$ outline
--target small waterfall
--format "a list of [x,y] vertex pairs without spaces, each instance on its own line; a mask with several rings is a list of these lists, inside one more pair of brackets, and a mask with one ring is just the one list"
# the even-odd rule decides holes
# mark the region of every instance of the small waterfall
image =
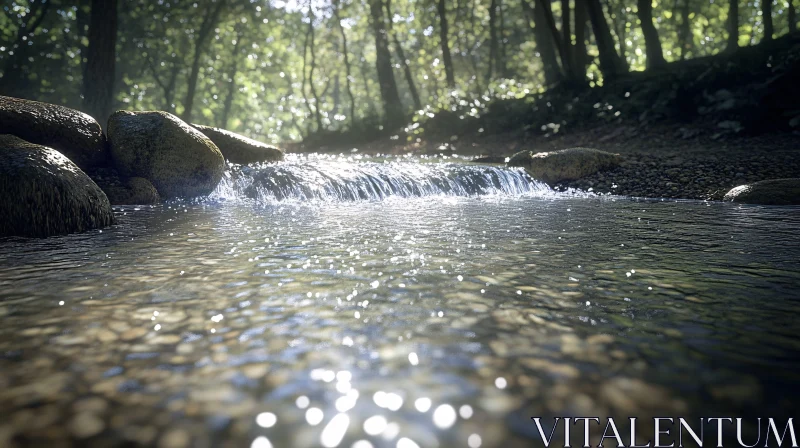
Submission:
[[247,198],[261,202],[271,202],[289,200],[307,201],[311,200],[336,201],[381,200],[392,197],[416,197],[440,195],[461,196],[545,194],[551,192],[548,186],[531,178],[521,169],[459,163],[427,163],[411,160],[355,161],[351,159],[298,159],[279,163],[244,166],[234,166],[227,172],[213,196],[220,198],[233,199]]

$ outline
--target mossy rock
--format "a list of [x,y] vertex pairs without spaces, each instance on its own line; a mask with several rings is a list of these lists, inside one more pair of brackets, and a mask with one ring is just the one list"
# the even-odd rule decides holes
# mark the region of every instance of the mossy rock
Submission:
[[16,98],[0,96],[0,134],[13,135],[32,143],[51,147],[66,156],[83,170],[104,165],[109,162],[106,140],[99,123],[90,116],[79,111],[61,106]]
[[111,152],[116,168],[123,177],[141,177],[151,181],[163,199],[204,196],[212,192],[221,179],[225,164],[223,157],[216,145],[206,136],[170,113],[158,111],[136,112],[118,111],[109,118],[108,133]]
[[59,152],[51,148],[30,143],[12,135],[0,135],[0,221],[0,236],[44,237],[85,231],[111,225],[114,221],[111,206],[105,194],[79,167]]
[[512,156],[506,164],[510,167],[522,167],[535,179],[553,185],[560,182],[577,180],[597,172],[611,169],[616,167],[622,162],[620,155],[594,149],[578,147],[549,152],[520,151]]
[[220,128],[192,124],[193,127],[201,132],[214,142],[222,153],[225,159],[233,163],[241,164],[245,164],[261,162],[272,162],[284,160],[284,153],[278,148]]
[[723,200],[726,201],[742,203],[768,205],[800,205],[800,178],[788,178],[786,179],[777,179],[761,181],[750,184],[738,186],[732,189],[724,196]]

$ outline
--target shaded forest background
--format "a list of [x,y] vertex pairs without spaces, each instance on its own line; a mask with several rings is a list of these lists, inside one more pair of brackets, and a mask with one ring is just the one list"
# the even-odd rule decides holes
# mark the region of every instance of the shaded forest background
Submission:
[[730,52],[797,30],[796,0],[753,1],[725,0],[327,0],[2,0],[0,19],[0,94],[60,104],[87,112],[103,123],[114,109],[167,110],[189,122],[226,128],[270,143],[336,134],[366,134],[405,127],[409,137],[422,130],[413,124],[446,110],[461,118],[480,116],[494,100],[527,97],[557,86],[576,89],[595,87],[633,71],[657,71],[672,62]]

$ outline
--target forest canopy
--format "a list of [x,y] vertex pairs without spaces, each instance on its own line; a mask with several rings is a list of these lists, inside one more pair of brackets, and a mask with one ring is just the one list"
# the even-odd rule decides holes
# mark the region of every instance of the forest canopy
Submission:
[[415,115],[431,115],[445,108],[476,116],[494,98],[520,98],[558,84],[595,86],[629,71],[657,69],[667,63],[717,54],[764,41],[797,30],[796,0],[754,1],[716,0],[324,0],[3,0],[0,22],[0,94],[65,105],[90,113],[103,123],[114,109],[170,111],[188,122],[227,128],[268,142],[299,140],[315,133],[403,126]]

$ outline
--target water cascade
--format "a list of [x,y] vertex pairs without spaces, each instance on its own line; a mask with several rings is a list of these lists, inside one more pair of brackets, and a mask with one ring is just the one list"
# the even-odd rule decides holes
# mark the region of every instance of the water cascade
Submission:
[[313,200],[345,202],[363,200],[381,200],[391,197],[416,197],[442,195],[455,196],[510,195],[540,195],[552,192],[548,186],[533,179],[520,169],[462,163],[426,163],[418,161],[398,161],[394,159],[375,161],[360,161],[351,159],[298,159],[278,164],[265,164],[258,166],[232,166],[215,192],[216,197],[231,199],[247,198],[261,202],[292,200],[306,201]]

